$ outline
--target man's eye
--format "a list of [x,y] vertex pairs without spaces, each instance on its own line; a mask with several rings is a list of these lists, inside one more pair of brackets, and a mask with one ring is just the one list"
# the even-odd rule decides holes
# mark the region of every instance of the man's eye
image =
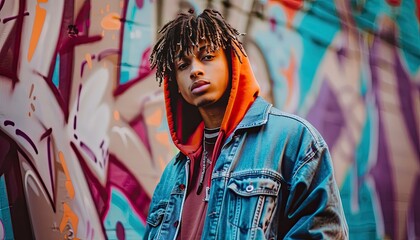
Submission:
[[181,70],[183,70],[187,68],[188,64],[184,63],[182,63],[178,65],[178,69]]
[[205,55],[202,59],[206,61],[208,61],[214,59],[214,56],[212,55]]

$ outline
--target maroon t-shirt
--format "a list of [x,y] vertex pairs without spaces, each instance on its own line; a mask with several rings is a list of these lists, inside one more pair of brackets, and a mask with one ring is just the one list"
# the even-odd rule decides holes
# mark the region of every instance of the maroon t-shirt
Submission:
[[[178,240],[201,239],[202,232],[206,216],[207,206],[207,202],[204,201],[209,180],[211,176],[210,162],[219,129],[205,129],[204,134],[204,143],[203,141],[204,150],[199,164],[193,164],[194,168],[191,172],[190,177],[190,181],[188,186],[186,199],[183,206],[181,222],[180,231],[177,237]],[[206,170],[202,182],[203,186],[201,191],[197,192],[202,177],[203,163],[203,159],[206,164]]]

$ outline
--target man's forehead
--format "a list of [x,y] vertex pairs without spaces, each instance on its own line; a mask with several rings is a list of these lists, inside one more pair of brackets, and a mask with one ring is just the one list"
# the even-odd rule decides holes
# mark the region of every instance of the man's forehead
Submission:
[[[188,48],[184,49],[181,50],[181,47],[179,45],[178,48],[177,48],[175,57],[176,59],[184,57],[190,55],[198,53],[208,52],[212,52],[212,48],[209,42],[201,42],[201,43],[195,46],[190,45]],[[218,46],[214,51],[218,51],[219,50]]]

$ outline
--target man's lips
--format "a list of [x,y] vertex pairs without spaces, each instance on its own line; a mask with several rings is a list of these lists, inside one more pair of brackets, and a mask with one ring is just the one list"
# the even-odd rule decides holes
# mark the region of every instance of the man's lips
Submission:
[[193,82],[191,86],[191,92],[194,94],[198,94],[203,91],[209,86],[210,82],[205,80],[201,80],[201,79]]

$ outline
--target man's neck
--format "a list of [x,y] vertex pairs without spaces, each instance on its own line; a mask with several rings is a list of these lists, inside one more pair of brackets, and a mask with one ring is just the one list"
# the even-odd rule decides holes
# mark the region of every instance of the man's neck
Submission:
[[203,108],[199,108],[200,113],[203,119],[205,127],[208,128],[217,128],[221,126],[223,119],[226,107],[211,107],[205,108],[201,107]]

